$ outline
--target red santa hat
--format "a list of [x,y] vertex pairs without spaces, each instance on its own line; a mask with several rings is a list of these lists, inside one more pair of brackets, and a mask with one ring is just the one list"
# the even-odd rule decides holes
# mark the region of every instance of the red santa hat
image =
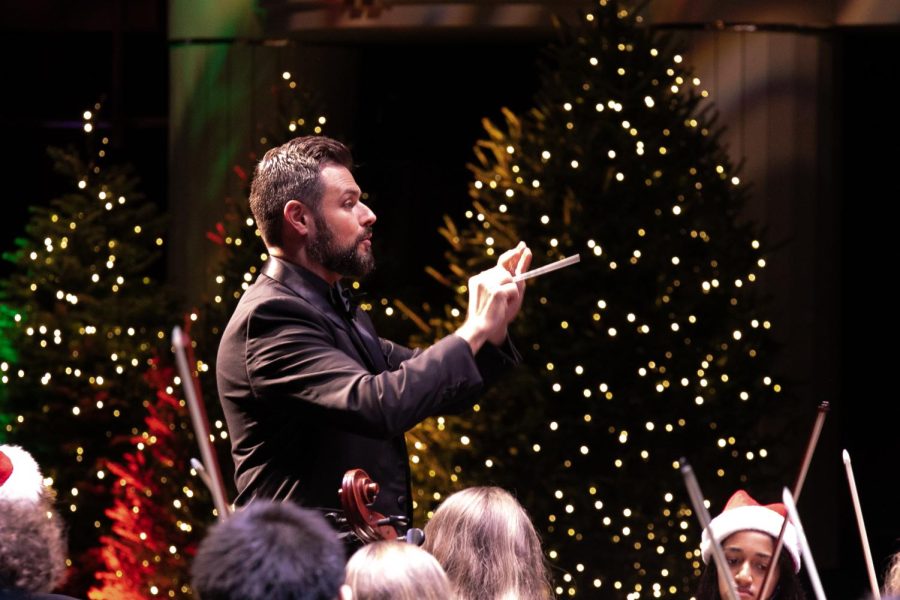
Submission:
[[[716,541],[720,543],[736,532],[748,530],[765,533],[777,540],[788,511],[782,503],[761,505],[744,490],[737,490],[728,501],[723,512],[710,522],[710,528]],[[801,565],[801,555],[799,539],[795,526],[789,522],[783,540],[783,548],[792,558],[795,572],[799,572]],[[712,543],[706,529],[702,533],[701,550],[704,563],[709,564],[712,557]]]
[[44,488],[43,479],[39,467],[33,458],[28,452],[17,446],[7,445],[0,445],[0,500],[23,500],[37,502],[40,498]]

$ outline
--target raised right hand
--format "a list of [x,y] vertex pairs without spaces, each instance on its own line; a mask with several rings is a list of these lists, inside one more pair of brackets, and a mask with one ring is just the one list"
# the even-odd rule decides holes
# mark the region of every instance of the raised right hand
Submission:
[[524,283],[517,284],[512,282],[512,273],[520,272],[527,269],[530,262],[530,252],[523,243],[503,255],[497,265],[470,278],[468,282],[469,303],[466,321],[456,333],[466,340],[475,354],[486,340],[498,346],[503,342],[507,334],[507,326],[518,312],[524,290]]

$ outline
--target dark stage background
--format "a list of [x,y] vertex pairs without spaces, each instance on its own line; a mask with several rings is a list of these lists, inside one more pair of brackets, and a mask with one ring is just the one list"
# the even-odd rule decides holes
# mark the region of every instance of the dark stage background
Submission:
[[[894,265],[896,230],[891,207],[900,197],[894,148],[898,121],[894,89],[900,31],[881,29],[833,29],[836,141],[830,166],[838,180],[840,264],[815,266],[828,272],[838,295],[820,300],[840,307],[841,322],[814,322],[811,326],[835,331],[833,347],[817,349],[840,364],[834,414],[826,426],[831,431],[804,496],[805,511],[823,510],[841,515],[833,531],[815,531],[823,545],[837,547],[836,561],[819,565],[834,597],[857,598],[865,585],[858,538],[837,455],[842,447],[851,449],[878,570],[890,553],[900,549],[900,518],[895,508],[893,481],[900,449],[894,376]],[[444,246],[435,231],[444,213],[458,215],[467,204],[466,190],[471,147],[480,136],[482,117],[498,118],[501,105],[520,110],[528,106],[538,78],[533,65],[546,39],[533,37],[500,42],[416,39],[402,44],[343,44],[357,55],[357,71],[334,75],[352,81],[355,95],[323,99],[341,117],[329,124],[329,132],[353,142],[362,186],[372,193],[372,206],[379,216],[376,248],[383,268],[370,287],[413,300],[433,294],[422,267],[440,263]],[[45,204],[65,188],[52,173],[45,146],[80,143],[81,112],[94,104],[100,94],[107,96],[104,119],[121,158],[135,165],[143,181],[143,191],[163,208],[167,207],[168,52],[165,1],[132,3],[81,3],[78,15],[51,2],[30,3],[29,7],[4,2],[0,39],[0,53],[4,58],[4,92],[0,96],[4,185],[3,251],[9,250],[27,220],[29,206]],[[787,347],[781,359],[784,372],[789,372],[794,349]],[[768,282],[777,304],[779,282]]]

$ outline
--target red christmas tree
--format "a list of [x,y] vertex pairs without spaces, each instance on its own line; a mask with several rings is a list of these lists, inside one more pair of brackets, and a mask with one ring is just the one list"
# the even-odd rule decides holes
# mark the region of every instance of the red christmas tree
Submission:
[[119,479],[113,485],[114,504],[104,512],[113,522],[113,536],[102,536],[100,553],[105,569],[95,574],[98,584],[87,593],[92,600],[139,599],[156,596],[177,597],[189,594],[189,565],[206,524],[210,520],[205,513],[211,505],[207,494],[189,465],[189,457],[196,452],[184,402],[173,395],[177,380],[171,367],[161,365],[157,358],[144,378],[155,392],[155,400],[146,402],[145,430],[131,439],[134,450],[124,455],[121,461],[107,463],[108,471]]

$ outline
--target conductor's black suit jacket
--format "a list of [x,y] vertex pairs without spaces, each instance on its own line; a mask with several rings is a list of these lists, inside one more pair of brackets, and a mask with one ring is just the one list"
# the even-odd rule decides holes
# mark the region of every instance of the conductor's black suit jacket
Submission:
[[[242,297],[222,337],[217,358],[217,384],[231,440],[239,505],[258,497],[292,500],[311,508],[339,508],[338,490],[346,469],[363,468],[382,488],[373,509],[384,514],[411,515],[410,480],[404,433],[426,417],[462,409],[484,382],[485,377],[518,360],[510,345],[503,351],[488,344],[474,358],[466,341],[455,335],[447,336],[426,350],[412,350],[378,338],[368,316],[361,310],[345,315],[330,299],[329,284],[307,270],[274,257]],[[357,326],[350,319],[355,314]]]

